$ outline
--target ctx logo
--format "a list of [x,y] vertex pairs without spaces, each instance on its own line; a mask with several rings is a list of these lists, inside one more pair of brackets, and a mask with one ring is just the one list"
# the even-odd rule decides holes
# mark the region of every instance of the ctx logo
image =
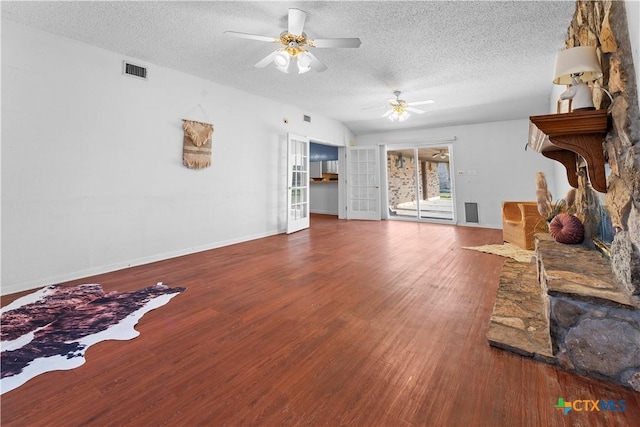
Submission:
[[591,412],[596,411],[598,412],[603,411],[621,412],[626,410],[625,400],[613,401],[615,400],[600,400],[602,399],[595,400],[591,399],[575,400],[571,402],[563,400],[564,398],[558,398],[558,403],[553,407],[562,411],[566,416],[571,410],[575,410],[576,412],[589,411]]

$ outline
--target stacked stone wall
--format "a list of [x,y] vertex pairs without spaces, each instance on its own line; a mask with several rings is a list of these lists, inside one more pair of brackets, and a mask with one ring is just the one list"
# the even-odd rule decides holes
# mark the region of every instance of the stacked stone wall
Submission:
[[424,167],[426,171],[427,193],[425,200],[432,198],[440,196],[440,181],[438,173],[438,164],[433,162],[423,162]]
[[[624,2],[608,0],[590,1],[579,0],[576,4],[576,11],[569,27],[566,47],[583,46],[593,46],[597,48],[603,70],[603,78],[593,84],[594,103],[597,108],[608,108],[611,116],[611,126],[604,143],[604,150],[611,172],[607,178],[606,208],[616,232],[610,251],[611,267],[616,279],[631,294],[640,296],[640,118],[634,68]],[[584,221],[588,235],[594,236],[599,214],[593,191],[584,177],[586,172],[581,169],[578,193],[576,199],[579,203],[577,215]],[[613,99],[613,103],[607,94],[599,88],[607,88]]]
[[398,167],[398,163],[399,155],[394,153],[387,154],[387,165],[389,185],[389,203],[390,207],[394,208],[401,203],[415,201],[416,197],[415,162],[411,161],[410,157],[403,156],[404,163],[402,167]]
[[559,296],[552,296],[550,300],[551,318],[551,336],[554,347],[553,351],[559,365],[582,374],[610,380],[640,391],[640,310],[613,304],[606,305]]

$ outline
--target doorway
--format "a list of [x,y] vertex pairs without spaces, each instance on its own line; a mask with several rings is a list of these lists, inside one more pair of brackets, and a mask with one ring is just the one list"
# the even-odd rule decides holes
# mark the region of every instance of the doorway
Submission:
[[310,146],[310,212],[314,214],[322,214],[326,215],[339,216],[340,210],[340,184],[342,168],[340,164],[340,157],[343,147],[336,146],[311,139]]
[[451,173],[453,169],[451,147],[447,145],[417,145],[408,147],[387,147],[386,153],[387,165],[387,185],[388,219],[394,219],[450,223],[455,223],[455,197]]

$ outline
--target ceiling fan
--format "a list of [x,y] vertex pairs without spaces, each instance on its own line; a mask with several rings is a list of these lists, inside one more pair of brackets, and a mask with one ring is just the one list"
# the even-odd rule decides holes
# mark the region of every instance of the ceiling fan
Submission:
[[445,160],[449,158],[449,154],[447,149],[440,149],[438,153],[435,154],[431,157],[438,159]]
[[321,62],[310,52],[306,48],[310,47],[321,48],[358,48],[361,43],[360,38],[339,38],[309,39],[303,30],[306,19],[306,12],[291,7],[288,11],[288,30],[282,32],[278,38],[231,31],[225,31],[225,33],[236,37],[276,43],[283,45],[253,66],[263,68],[273,62],[280,71],[288,73],[293,63],[297,63],[299,75],[312,69],[318,72],[326,71],[327,66]]
[[364,109],[386,108],[387,110],[381,117],[387,117],[392,121],[405,121],[410,116],[410,112],[418,114],[422,114],[426,112],[425,110],[415,108],[415,106],[435,103],[433,100],[428,100],[412,102],[409,103],[404,100],[400,99],[401,91],[397,90],[393,92],[396,98],[390,98],[387,105],[382,107],[375,107],[366,108]]

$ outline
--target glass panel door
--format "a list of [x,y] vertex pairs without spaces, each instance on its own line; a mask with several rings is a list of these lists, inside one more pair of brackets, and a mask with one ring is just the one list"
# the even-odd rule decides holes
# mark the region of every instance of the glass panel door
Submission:
[[377,147],[350,147],[348,154],[348,171],[347,186],[348,194],[347,219],[376,220],[381,220],[380,205],[380,193],[379,152]]
[[415,150],[413,147],[407,149],[395,149],[387,152],[388,184],[388,195],[390,216],[408,217],[417,218],[417,186],[416,173]]
[[309,227],[309,150],[309,139],[298,135],[288,134],[288,186],[287,207],[288,211],[287,222],[287,233],[292,233]]
[[420,196],[418,200],[418,207],[419,217],[425,219],[448,220],[453,221],[453,203],[451,195],[451,188],[450,165],[449,160],[450,154],[448,148],[436,147],[422,147],[416,149],[419,166],[417,170],[420,192]]

